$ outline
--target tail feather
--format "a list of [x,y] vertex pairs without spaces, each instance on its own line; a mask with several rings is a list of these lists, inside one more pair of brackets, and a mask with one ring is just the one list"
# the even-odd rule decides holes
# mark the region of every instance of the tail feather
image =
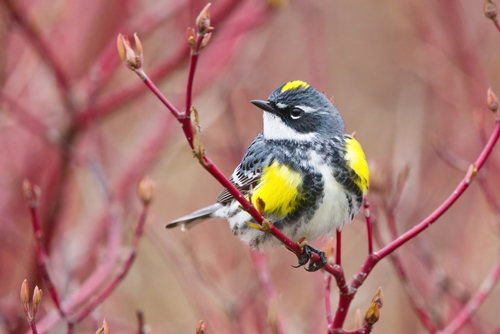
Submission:
[[219,209],[225,205],[219,203],[215,204],[196,211],[188,215],[182,217],[171,222],[166,224],[165,228],[173,228],[179,225],[181,225],[183,229],[189,229],[206,220],[217,217],[212,214]]

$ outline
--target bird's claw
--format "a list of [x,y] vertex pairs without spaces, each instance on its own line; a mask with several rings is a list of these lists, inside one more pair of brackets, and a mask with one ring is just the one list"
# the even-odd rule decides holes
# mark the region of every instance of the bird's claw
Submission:
[[[316,271],[324,267],[327,262],[327,260],[325,252],[316,249],[306,244],[302,249],[303,251],[301,255],[297,255],[298,261],[298,265],[291,267],[298,268],[305,265],[309,262],[309,264],[306,270],[312,272]],[[310,261],[311,253],[317,253],[320,257],[320,261],[316,262]]]

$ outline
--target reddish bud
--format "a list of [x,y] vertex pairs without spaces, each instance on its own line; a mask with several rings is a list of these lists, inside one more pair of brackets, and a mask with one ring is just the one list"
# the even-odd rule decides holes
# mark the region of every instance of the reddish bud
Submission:
[[102,325],[103,330],[103,334],[110,334],[110,330],[106,321],[105,320],[104,318],[103,320],[103,327]]
[[23,192],[25,197],[28,201],[31,207],[37,207],[39,203],[40,195],[41,197],[41,192],[40,188],[36,185],[32,184],[28,179],[24,179],[23,184]]
[[194,29],[193,28],[189,28],[187,29],[187,33],[186,35],[188,43],[192,50],[194,50],[196,42],[196,33]]
[[202,320],[201,319],[197,325],[196,330],[196,334],[205,334],[206,332],[206,323]]
[[130,69],[134,71],[141,70],[143,61],[143,51],[142,44],[136,33],[134,34],[134,38],[137,50],[137,53],[132,49],[131,44],[127,36],[120,34],[119,33],[117,41],[117,47],[120,58],[126,65]]
[[155,185],[153,180],[148,176],[143,176],[139,181],[137,185],[137,193],[139,197],[143,203],[144,206],[148,206],[152,201],[154,197],[154,191]]
[[35,318],[40,304],[43,293],[43,291],[36,286],[34,290],[33,299],[33,309],[32,307],[33,313],[33,318]]
[[25,279],[22,284],[21,290],[20,293],[20,298],[23,308],[24,313],[27,318],[30,319],[29,308],[29,290],[28,281]]
[[475,164],[471,164],[468,169],[467,173],[464,179],[465,184],[470,185],[470,184],[474,179],[478,172],[477,167]]
[[210,11],[211,3],[208,3],[203,9],[198,16],[196,20],[196,26],[198,30],[198,34],[204,35],[212,31],[213,29],[214,28],[210,26]]
[[377,322],[379,320],[380,314],[378,305],[374,302],[372,302],[366,314],[365,315],[365,320],[368,325],[371,326]]
[[203,38],[201,44],[201,48],[205,48],[208,44],[211,39],[212,33],[207,33]]
[[497,17],[498,11],[496,3],[495,3],[491,0],[486,0],[483,8],[485,16],[495,22]]
[[378,304],[377,305],[380,310],[381,309],[383,305],[384,296],[381,287],[379,287],[372,301],[372,303]]
[[487,92],[487,104],[490,110],[491,110],[494,112],[496,112],[498,110],[499,104],[498,100],[496,96],[493,92],[491,88],[492,87],[490,87]]

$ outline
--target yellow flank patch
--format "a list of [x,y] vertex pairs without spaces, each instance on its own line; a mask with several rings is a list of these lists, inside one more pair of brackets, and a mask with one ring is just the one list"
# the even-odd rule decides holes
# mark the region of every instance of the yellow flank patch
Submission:
[[310,85],[305,82],[298,80],[294,81],[292,81],[287,83],[282,87],[281,92],[282,93],[288,90],[295,90],[300,88],[303,89],[310,87]]
[[297,208],[300,199],[298,195],[299,188],[302,184],[302,177],[300,173],[292,170],[284,165],[274,162],[273,164],[263,170],[263,174],[260,181],[260,185],[253,191],[252,200],[252,204],[256,207],[257,198],[261,198],[265,204],[265,214],[273,214],[283,217],[292,212]]
[[346,136],[345,139],[346,145],[345,147],[346,151],[345,158],[348,163],[349,168],[353,170],[358,176],[354,181],[358,187],[362,190],[363,194],[367,192],[369,185],[369,172],[368,167],[365,156],[361,146],[357,140],[350,136]]

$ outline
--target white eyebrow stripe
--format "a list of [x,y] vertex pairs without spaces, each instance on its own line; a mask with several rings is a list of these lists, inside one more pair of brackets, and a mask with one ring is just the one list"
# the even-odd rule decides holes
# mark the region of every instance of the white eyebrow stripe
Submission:
[[288,105],[280,102],[276,104],[277,107],[281,109],[287,108],[288,106]]
[[311,113],[316,111],[317,110],[311,107],[305,106],[296,106],[296,107],[301,109],[306,113]]

